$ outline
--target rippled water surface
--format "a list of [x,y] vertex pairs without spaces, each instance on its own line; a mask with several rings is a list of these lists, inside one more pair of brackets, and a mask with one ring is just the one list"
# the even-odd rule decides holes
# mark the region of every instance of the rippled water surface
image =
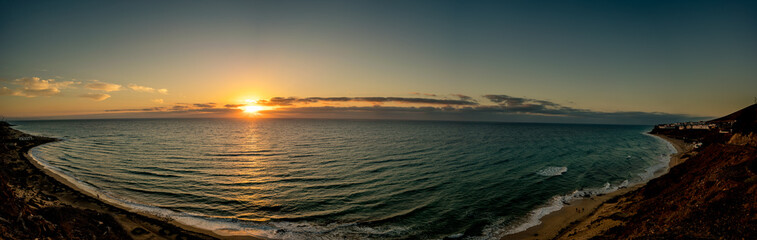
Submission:
[[566,198],[612,190],[618,186],[650,177],[650,172],[665,165],[671,148],[661,140],[642,133],[651,127],[630,126],[485,123],[345,120],[152,119],[148,120],[83,120],[14,122],[18,129],[66,140],[34,148],[32,153],[35,158],[72,177],[101,194],[137,209],[173,218],[185,223],[230,234],[248,234],[276,238],[439,238],[450,237],[473,238],[493,238],[533,225],[539,217]]

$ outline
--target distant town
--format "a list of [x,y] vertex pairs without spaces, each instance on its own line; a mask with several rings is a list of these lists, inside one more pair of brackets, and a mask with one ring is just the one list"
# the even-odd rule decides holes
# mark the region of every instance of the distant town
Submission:
[[714,120],[710,121],[686,122],[678,123],[660,124],[655,126],[656,129],[663,130],[716,130],[720,133],[726,134],[727,133],[732,133],[732,129],[734,124],[737,120]]
[[[660,134],[674,137],[683,140],[688,143],[693,143],[697,147],[707,142],[736,143],[730,139],[736,135],[757,132],[757,104],[753,104],[743,109],[723,117],[707,121],[687,122],[662,124],[656,125],[650,133],[655,134]],[[739,141],[747,139],[742,137]]]

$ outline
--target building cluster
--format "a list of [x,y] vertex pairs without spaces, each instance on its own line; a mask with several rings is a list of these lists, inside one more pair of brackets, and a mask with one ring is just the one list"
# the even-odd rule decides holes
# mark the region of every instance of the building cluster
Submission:
[[662,124],[655,126],[659,129],[689,130],[717,130],[721,133],[730,133],[735,120],[729,120],[727,121],[707,121],[689,122]]
[[657,128],[662,129],[675,129],[679,130],[694,129],[703,129],[707,130],[717,128],[717,124],[713,123],[709,123],[702,121],[698,122],[687,122],[677,123],[663,124],[657,125]]

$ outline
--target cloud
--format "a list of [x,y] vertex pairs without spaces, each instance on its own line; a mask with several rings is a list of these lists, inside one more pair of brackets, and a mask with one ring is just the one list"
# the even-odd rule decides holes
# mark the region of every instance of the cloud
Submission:
[[298,101],[296,100],[298,99],[292,97],[288,98],[276,97],[274,97],[268,100],[261,100],[257,101],[257,104],[271,106],[289,106]]
[[216,104],[217,103],[209,103],[195,104],[191,104],[195,107],[200,108],[214,108]]
[[75,83],[72,81],[58,82],[54,79],[50,79],[44,80],[37,77],[27,77],[14,80],[15,83],[24,87],[24,89],[31,90],[39,90],[56,89],[65,88],[70,85]]
[[198,114],[220,114],[222,115],[242,112],[242,110],[234,106],[242,106],[244,105],[227,104],[222,107],[215,107],[217,103],[196,103],[192,104],[188,103],[178,103],[171,106],[165,107],[136,108],[134,109],[115,109],[105,110],[105,112],[118,113],[146,113],[169,114],[185,113]]
[[391,97],[318,97],[300,98],[290,97],[286,98],[280,97],[275,97],[268,100],[259,100],[256,104],[268,106],[290,106],[299,103],[304,104],[322,102],[345,102],[349,101],[360,102],[368,102],[377,104],[381,103],[392,102],[416,104],[451,105],[478,105],[477,102],[466,100],[452,100],[446,99],[424,98],[413,98]]
[[54,79],[49,79],[45,80],[37,77],[27,77],[23,78],[12,80],[12,83],[21,87],[18,89],[11,89],[4,86],[0,92],[0,95],[7,95],[31,97],[44,96],[51,96],[59,94],[61,92],[60,89],[64,89],[76,83],[72,81],[68,81],[58,82]]
[[163,99],[154,99],[150,101],[161,104],[165,102],[164,101]]
[[527,113],[549,114],[558,115],[581,115],[594,112],[593,111],[582,109],[577,109],[561,105],[550,101],[526,98],[522,98],[505,95],[484,95],[484,97],[492,102],[497,103],[500,108],[504,111],[510,112]]
[[107,99],[111,97],[109,94],[97,93],[89,93],[85,94],[79,95],[79,97],[91,99],[95,101],[101,101]]
[[175,105],[171,107],[170,110],[178,111],[182,111],[190,108],[189,106],[183,105]]
[[115,91],[119,91],[121,89],[121,85],[110,83],[101,82],[96,80],[92,80],[94,81],[90,83],[85,85],[85,88],[93,90],[99,90],[109,92]]
[[225,104],[224,107],[227,108],[238,108],[244,106],[246,106],[246,104]]
[[461,100],[470,101],[476,101],[471,97],[466,95],[460,94],[450,94],[453,96],[457,97]]
[[428,93],[413,92],[409,93],[415,95],[427,96],[431,97],[435,97],[437,96],[436,94]]
[[549,101],[526,98],[513,97],[506,95],[484,95],[484,97],[495,103],[502,105],[509,106],[519,106],[531,104],[536,104],[554,106],[559,106],[559,105]]
[[411,103],[430,104],[453,105],[478,105],[478,103],[470,101],[458,100],[437,99],[429,98],[411,98],[389,97],[361,97],[357,98],[354,98],[353,101],[379,102],[392,102]]
[[[565,106],[551,101],[505,95],[484,95],[483,98],[489,100],[490,104],[481,104],[473,101],[472,97],[461,95],[459,100],[420,98],[366,97],[311,97],[307,98],[279,97],[259,101],[257,105],[278,106],[260,112],[266,117],[303,118],[346,118],[429,120],[518,122],[584,123],[619,124],[653,124],[673,122],[704,120],[705,118],[691,115],[654,112],[622,111],[614,112],[602,112]],[[178,103],[171,106],[133,109],[113,109],[106,112],[155,114],[153,116],[168,116],[172,117],[191,116],[236,116],[246,104],[188,103]],[[391,102],[415,103],[417,105],[389,106],[376,105],[372,106],[330,106],[310,105],[310,103],[325,102]]]
[[150,87],[142,86],[134,84],[128,84],[128,88],[138,92],[155,93],[155,92],[163,94],[167,94],[168,89],[155,89]]
[[8,87],[3,87],[1,88],[0,89],[0,95],[9,95],[14,96],[19,94],[21,92],[16,90],[15,90],[7,88]]
[[[650,124],[696,120],[700,120],[705,118],[690,115],[653,112],[623,111],[613,112],[602,112],[565,106],[552,101],[503,95],[484,95],[483,97],[493,103],[487,105],[479,104],[472,97],[460,94],[452,94],[461,100],[452,100],[428,98],[359,97],[323,98],[314,97],[306,98],[273,98],[261,103],[268,105],[281,107],[272,110],[264,111],[269,114],[287,114],[292,117],[300,115],[316,117],[373,117],[406,119],[450,120],[473,121],[504,121],[585,123],[626,124]],[[299,103],[312,103],[320,101],[356,101],[380,103],[387,102],[398,102],[414,104],[429,104],[438,106],[386,106],[376,105],[372,107],[345,106],[345,107],[299,105]]]
[[394,106],[388,107],[381,106],[363,107],[335,107],[328,106],[324,107],[288,107],[265,111],[266,114],[274,115],[281,114],[286,117],[323,118],[372,118],[430,120],[473,121],[520,122],[575,123],[627,124],[645,124],[649,125],[668,122],[675,122],[701,120],[706,118],[680,114],[637,112],[597,112],[586,110],[575,110],[568,112],[560,112],[554,111],[549,114],[544,114],[539,111],[535,112],[515,111],[499,106],[479,106],[455,108],[450,106],[438,107],[398,107]]
[[133,84],[129,84],[128,87],[129,88],[135,91],[142,92],[149,92],[147,93],[155,92],[155,89],[153,88],[142,86],[137,85]]

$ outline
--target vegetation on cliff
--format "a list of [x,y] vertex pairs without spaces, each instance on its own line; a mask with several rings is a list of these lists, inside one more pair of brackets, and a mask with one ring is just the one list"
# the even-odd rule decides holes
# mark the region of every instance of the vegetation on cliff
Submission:
[[728,123],[715,126],[731,126],[730,129],[717,128],[708,130],[696,129],[668,129],[654,128],[653,133],[700,143],[701,147],[690,152],[686,161],[672,168],[667,174],[652,180],[640,189],[612,200],[617,203],[618,209],[614,214],[597,218],[623,222],[617,226],[597,235],[592,239],[757,239],[757,120],[757,105],[753,105],[729,115],[706,123]]

